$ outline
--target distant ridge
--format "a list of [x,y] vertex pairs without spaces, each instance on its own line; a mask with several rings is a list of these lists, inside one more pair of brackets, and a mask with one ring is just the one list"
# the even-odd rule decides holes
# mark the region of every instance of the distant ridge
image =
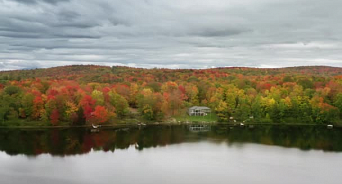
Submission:
[[162,70],[162,75],[172,75],[176,72],[186,73],[190,75],[203,72],[216,73],[235,74],[239,74],[249,76],[274,75],[304,75],[327,76],[333,76],[342,75],[342,67],[322,66],[298,66],[294,67],[274,68],[267,68],[245,67],[223,67],[203,69],[180,69],[158,68],[138,68],[123,66],[116,66],[86,65],[69,65],[65,66],[62,66],[47,68],[27,69],[19,70],[4,71],[0,71],[0,77],[8,75],[15,79],[19,77],[22,78],[30,78],[34,77],[45,78],[58,78],[83,77],[91,77],[109,75],[116,75],[122,73],[130,73],[132,77],[140,77],[137,75],[151,72],[154,73]]
[[48,69],[63,68],[82,67],[91,67],[102,68],[100,67],[107,68],[115,67],[128,68],[140,69],[149,70],[157,69],[174,70],[202,70],[221,69],[259,69],[263,70],[274,69],[294,69],[292,68],[301,69],[320,68],[342,68],[342,65],[341,67],[333,66],[317,65],[301,66],[278,67],[269,68],[261,67],[255,67],[235,66],[220,67],[208,68],[204,68],[200,69],[196,68],[179,68],[175,69],[171,68],[157,68],[159,67],[149,68],[138,67],[122,66],[116,65],[112,66],[98,65],[67,65],[63,66],[59,66],[44,68],[35,68],[37,67],[19,69],[13,70],[6,70],[0,71],[1,72],[21,71],[22,70],[37,70]]

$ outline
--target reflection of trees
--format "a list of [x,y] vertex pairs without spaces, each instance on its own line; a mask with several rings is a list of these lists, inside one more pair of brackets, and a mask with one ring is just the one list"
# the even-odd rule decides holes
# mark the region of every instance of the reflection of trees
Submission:
[[85,129],[65,129],[43,130],[26,130],[4,129],[0,129],[0,150],[12,155],[20,154],[31,155],[37,155],[47,153],[60,156],[87,153],[92,150],[98,150],[114,152],[115,149],[126,149],[131,146],[135,145],[136,149],[140,150],[147,148],[185,142],[194,142],[203,139],[212,140],[216,142],[226,141],[230,144],[238,142],[244,142],[257,143],[269,145],[277,145],[287,147],[296,147],[304,150],[313,149],[319,149],[327,151],[342,151],[342,145],[339,140],[340,140],[342,133],[339,129],[330,130],[320,127],[309,126],[303,127],[269,126],[257,127],[253,129],[241,128],[236,127],[232,130],[226,126],[213,126],[210,132],[194,133],[189,132],[186,126],[148,126],[142,129],[133,128],[121,130],[102,130],[97,133],[91,133]]
[[[269,145],[276,145],[286,147],[290,147],[299,148],[303,150],[318,149],[328,151],[342,151],[342,145],[340,142],[340,140],[342,133],[340,129],[329,130],[325,128],[316,126],[264,126],[262,127],[257,127],[253,129],[241,128],[228,129],[227,132],[226,137],[229,141],[229,143],[240,142],[247,142],[264,144]],[[216,126],[216,130],[219,131],[220,128]]]

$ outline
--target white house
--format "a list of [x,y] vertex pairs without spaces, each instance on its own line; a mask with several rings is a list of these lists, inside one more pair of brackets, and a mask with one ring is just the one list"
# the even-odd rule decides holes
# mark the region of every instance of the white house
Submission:
[[209,107],[201,106],[192,106],[194,107],[190,107],[188,111],[188,114],[191,116],[205,116],[209,114],[207,113],[211,113],[211,109]]

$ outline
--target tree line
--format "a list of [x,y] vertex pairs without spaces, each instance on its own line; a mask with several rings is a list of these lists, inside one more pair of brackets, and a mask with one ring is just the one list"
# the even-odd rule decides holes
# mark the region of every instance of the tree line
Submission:
[[44,69],[0,72],[0,122],[4,125],[9,125],[17,120],[36,121],[59,126],[62,122],[69,125],[98,124],[109,122],[114,122],[118,119],[124,119],[133,109],[137,109],[139,113],[145,120],[158,121],[184,114],[187,108],[196,105],[207,106],[211,108],[221,122],[227,122],[232,120],[271,123],[339,123],[342,116],[342,69],[330,67],[305,67],[277,69],[237,68],[221,68],[197,70],[193,69],[181,69],[177,70],[165,69],[146,69],[123,67],[71,66]]

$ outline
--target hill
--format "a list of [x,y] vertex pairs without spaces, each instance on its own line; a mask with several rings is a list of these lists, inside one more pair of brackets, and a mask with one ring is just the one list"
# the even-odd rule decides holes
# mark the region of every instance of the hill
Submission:
[[333,76],[342,75],[342,68],[338,67],[320,66],[304,66],[298,67],[276,68],[260,68],[238,67],[210,68],[212,69],[167,69],[163,68],[159,69],[155,68],[151,69],[139,68],[135,68],[119,66],[115,66],[111,67],[107,66],[89,65],[72,65],[68,66],[61,66],[59,67],[24,70],[0,71],[0,79],[7,78],[11,80],[15,80],[19,77],[20,78],[33,78],[37,77],[42,78],[54,78],[65,79],[74,77],[81,78],[85,77],[87,78],[110,75],[115,75],[119,74],[128,73],[133,77],[138,77],[142,74],[157,74],[161,72],[167,75],[172,75],[172,73],[176,73],[191,74],[196,75],[200,73],[202,74],[207,73],[211,74],[215,73],[236,74],[241,74],[245,76],[277,75],[307,75],[314,76],[312,75],[323,76]]
[[[136,113],[139,121],[165,121],[173,118],[186,121],[190,119],[196,120],[229,122],[233,120],[266,123],[298,122],[303,123],[336,123],[340,122],[342,107],[342,68],[322,66],[310,66],[268,69],[264,68],[231,67],[223,68],[201,69],[148,69],[117,66],[112,67],[89,65],[75,65],[42,69],[7,71],[0,72],[0,119],[3,125],[11,125],[17,122],[24,122],[34,121],[46,125],[71,125],[95,123],[118,123],[129,118],[137,119]],[[213,118],[195,118],[186,116],[187,108],[194,105],[209,106],[213,112]]]

